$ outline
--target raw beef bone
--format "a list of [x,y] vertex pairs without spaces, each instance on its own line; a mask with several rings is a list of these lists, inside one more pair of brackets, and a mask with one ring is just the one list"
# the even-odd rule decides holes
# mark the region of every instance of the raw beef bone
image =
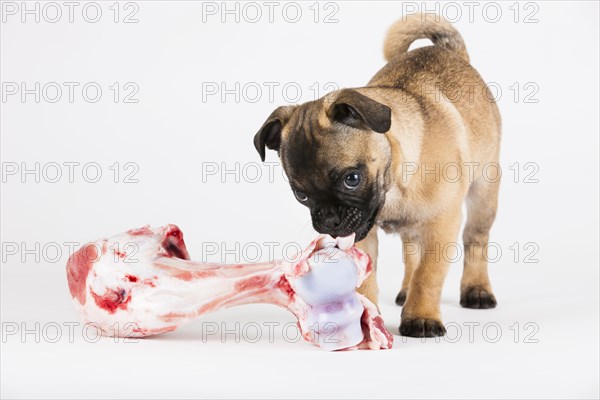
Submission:
[[180,229],[173,224],[158,228],[142,227],[113,237],[86,244],[70,257],[66,267],[70,293],[85,322],[95,324],[106,336],[141,337],[171,331],[203,314],[230,306],[254,303],[268,303],[285,307],[297,317],[299,327],[305,339],[327,350],[362,348],[369,349],[386,349],[392,346],[393,337],[386,329],[376,307],[367,299],[355,291],[371,271],[370,257],[353,245],[353,237],[335,239],[326,235],[319,236],[295,261],[278,260],[266,263],[226,265],[191,261]]

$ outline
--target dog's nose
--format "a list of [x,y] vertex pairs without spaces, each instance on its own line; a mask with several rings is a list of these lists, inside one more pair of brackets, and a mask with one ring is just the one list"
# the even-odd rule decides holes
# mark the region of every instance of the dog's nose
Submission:
[[324,213],[323,217],[322,222],[323,227],[329,232],[333,232],[337,230],[341,223],[341,220],[337,213],[335,213],[330,211],[325,213]]

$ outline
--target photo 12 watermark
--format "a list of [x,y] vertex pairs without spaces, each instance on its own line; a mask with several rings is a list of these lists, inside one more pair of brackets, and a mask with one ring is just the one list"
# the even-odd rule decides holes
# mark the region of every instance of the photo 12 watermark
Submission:
[[62,82],[42,82],[38,81],[32,82],[27,82],[3,81],[1,85],[1,99],[2,103],[47,103],[51,104],[60,103],[77,103],[81,102],[93,104],[103,101],[125,104],[134,104],[139,103],[138,94],[140,87],[136,82],[121,82],[101,83],[93,81],[81,82],[74,81]]
[[515,322],[508,325],[493,321],[482,322],[476,321],[468,321],[460,323],[459,322],[445,322],[446,334],[443,336],[437,336],[433,338],[409,338],[405,336],[401,336],[401,340],[404,344],[410,340],[414,341],[419,340],[424,343],[429,342],[432,340],[436,343],[481,343],[494,344],[504,342],[504,343],[525,344],[537,344],[541,342],[538,336],[540,329],[539,323],[533,322]]
[[262,2],[250,1],[245,2],[235,1],[227,2],[223,1],[219,2],[202,1],[201,23],[217,22],[224,23],[243,23],[250,24],[283,22],[294,24],[304,21],[320,24],[334,24],[339,23],[340,2],[324,2],[266,1]]
[[[12,343],[71,343],[80,342],[95,344],[101,341],[120,344],[143,343],[140,337],[145,335],[137,322],[116,323],[103,329],[99,324],[92,322],[83,323],[74,321],[60,322],[18,322],[4,321],[1,326],[1,340],[3,344]],[[450,321],[445,323],[446,335],[433,338],[409,338],[405,336],[400,337],[400,342],[419,341],[423,343],[464,344],[484,343],[491,345],[499,343],[527,344],[540,344],[540,325],[532,321],[503,323],[492,321],[474,321],[456,322]],[[286,343],[298,343],[304,339],[297,322],[267,321],[234,322],[228,321],[199,321],[194,330],[200,343],[216,342],[227,343],[248,343],[253,344],[261,342],[273,343],[280,339]],[[314,342],[335,344],[339,342],[338,334],[341,328],[334,322],[319,323],[315,322],[305,328]]]
[[202,82],[201,89],[201,99],[203,103],[215,102],[226,103],[230,102],[239,103],[249,103],[251,104],[260,102],[297,104],[306,99],[307,95],[309,100],[315,100],[326,94],[340,89],[340,86],[335,82],[322,82],[303,83],[292,81],[281,82],[273,81],[257,82],[253,81],[247,82],[236,81],[220,82],[212,81],[210,82]]
[[[409,242],[404,247],[402,262],[414,256],[425,256],[437,262],[457,263],[463,260],[471,262],[483,260],[491,264],[513,263],[518,264],[538,264],[543,253],[539,242],[530,240],[528,241],[514,241],[503,243],[491,241],[485,243],[456,241],[427,243]],[[1,241],[1,259],[3,264],[11,263],[28,264],[66,264],[71,257],[78,257],[87,262],[98,262],[105,251],[111,251],[114,263],[123,263],[136,264],[140,262],[138,255],[141,249],[138,242],[111,243],[105,250],[102,243],[62,242],[51,241],[47,242]],[[299,242],[278,242],[274,241],[256,242],[245,242],[205,241],[200,244],[201,249],[198,261],[204,263],[235,264],[245,263],[250,264],[266,261],[271,262],[279,260],[292,264],[298,263],[301,259],[304,248]],[[334,263],[338,261],[335,256],[339,249],[332,245],[326,245],[324,251],[312,253],[310,260],[316,263]]]
[[[499,162],[491,162],[485,163],[464,161],[466,162],[402,162],[397,165],[397,178],[401,184],[408,184],[412,179],[417,179],[424,183],[430,182],[461,183],[465,181],[472,183],[479,179],[489,183],[496,183],[501,180],[517,184],[535,184],[540,183],[540,164],[535,161],[514,161],[503,167]],[[203,184],[210,183],[219,183],[224,184],[237,183],[253,184],[260,183],[290,183],[282,164],[277,161],[253,162],[203,161],[200,166],[200,180]]]
[[[63,342],[74,343],[78,340],[93,344],[102,340],[117,343],[140,343],[140,337],[146,336],[145,330],[136,322],[115,323],[108,327],[102,328],[99,324],[92,322],[83,323],[77,322],[31,322],[2,322],[1,340],[3,344],[15,342],[24,343],[53,343]],[[278,338],[288,343],[296,343],[302,340],[304,336],[299,327],[297,322],[266,321],[260,322],[225,322],[201,321],[198,336],[198,341],[205,343],[218,340],[222,343],[256,343],[263,341],[274,343]],[[334,344],[339,342],[337,335],[341,329],[335,322],[315,322],[307,327],[307,331],[313,341],[317,342]]]
[[2,184],[11,183],[19,183],[23,184],[34,183],[46,183],[50,184],[65,183],[77,183],[81,182],[93,184],[101,182],[115,183],[136,184],[140,182],[139,176],[140,166],[138,162],[130,161],[108,163],[72,161],[27,162],[6,161],[1,163],[1,180]]
[[[276,81],[204,81],[201,85],[200,96],[202,103],[240,103],[299,104],[305,101],[313,101],[342,88],[341,84],[333,81],[315,82]],[[464,101],[474,103],[481,98],[488,102],[499,102],[504,101],[517,104],[539,104],[540,86],[536,81],[529,81],[518,81],[503,83],[490,81],[483,85],[479,82],[463,82],[459,91],[455,87],[446,88],[439,81],[433,84],[421,83],[413,93],[400,92],[399,101],[409,101],[415,95],[427,97],[436,103]],[[324,98],[324,102],[331,102],[336,98],[330,96]],[[11,90],[16,93],[16,89]]]
[[540,3],[532,1],[430,1],[403,1],[399,3],[403,20],[418,14],[422,15],[423,20],[431,18],[437,22],[442,18],[452,23],[464,22],[473,23],[482,21],[488,23],[498,23],[502,21],[509,21],[515,23],[532,24],[536,24],[540,22]]
[[110,21],[114,23],[137,24],[139,20],[140,2],[102,1],[95,2],[65,1],[2,1],[0,4],[1,20],[3,24],[20,23],[24,24],[31,23],[42,23],[51,24],[84,22],[94,24],[104,21]]

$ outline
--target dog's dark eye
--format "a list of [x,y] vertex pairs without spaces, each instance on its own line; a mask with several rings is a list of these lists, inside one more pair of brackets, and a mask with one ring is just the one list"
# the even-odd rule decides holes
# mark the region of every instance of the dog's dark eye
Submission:
[[298,201],[303,202],[307,201],[308,200],[308,196],[303,192],[298,190],[294,190],[295,197],[296,197]]
[[354,171],[347,174],[344,178],[344,186],[349,189],[354,189],[360,184],[360,180],[361,178],[359,173]]

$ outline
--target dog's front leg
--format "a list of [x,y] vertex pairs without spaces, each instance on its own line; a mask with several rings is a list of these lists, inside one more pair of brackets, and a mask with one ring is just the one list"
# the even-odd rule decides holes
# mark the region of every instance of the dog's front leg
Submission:
[[449,265],[449,260],[456,256],[451,253],[457,249],[456,243],[461,221],[461,212],[459,208],[454,211],[445,213],[423,225],[421,237],[422,253],[420,264],[414,272],[410,281],[408,295],[402,310],[400,333],[405,336],[420,337],[426,337],[443,336],[446,331],[441,319],[440,306],[439,307],[442,289]]
[[358,292],[364,295],[374,304],[378,306],[378,293],[379,291],[376,276],[378,252],[378,247],[377,226],[374,226],[365,238],[355,245],[369,255],[371,259],[373,269],[371,273],[358,289]]

